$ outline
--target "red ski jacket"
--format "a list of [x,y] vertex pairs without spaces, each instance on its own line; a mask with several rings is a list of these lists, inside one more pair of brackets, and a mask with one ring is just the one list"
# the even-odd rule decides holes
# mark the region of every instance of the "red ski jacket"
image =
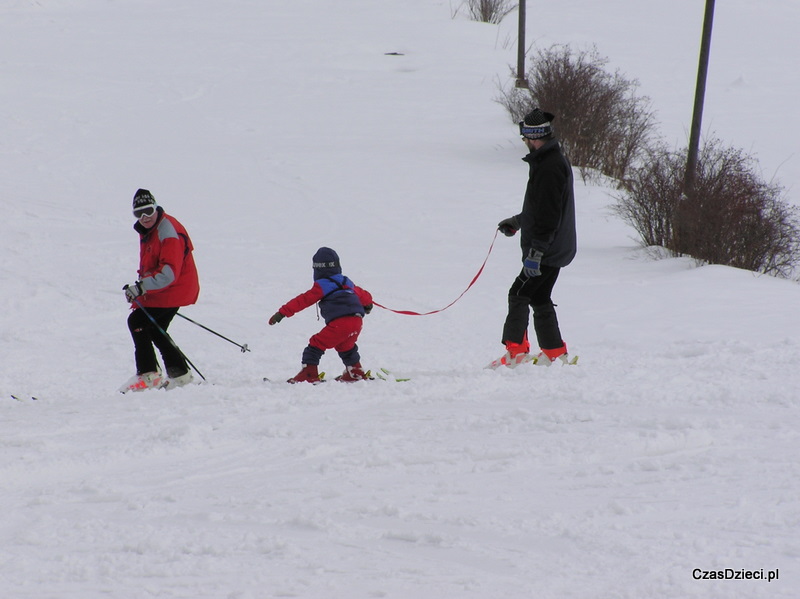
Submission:
[[324,278],[316,280],[310,289],[287,302],[278,311],[285,316],[290,317],[320,301],[320,312],[326,324],[338,318],[345,316],[365,316],[365,306],[373,304],[373,300],[371,294],[342,275],[335,275],[330,278]]
[[146,293],[138,299],[144,307],[170,308],[195,304],[199,295],[199,280],[193,256],[193,246],[186,230],[177,219],[165,213],[162,208],[158,206],[159,218],[153,228],[147,229],[138,222],[133,226],[140,236],[140,255],[139,278]]

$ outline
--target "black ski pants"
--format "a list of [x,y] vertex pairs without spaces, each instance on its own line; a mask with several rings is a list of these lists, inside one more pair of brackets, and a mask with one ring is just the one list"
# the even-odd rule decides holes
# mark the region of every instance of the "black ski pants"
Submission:
[[[137,374],[158,371],[158,365],[154,345],[160,351],[167,375],[171,377],[180,376],[188,372],[188,366],[181,352],[160,332],[141,307],[132,311],[128,318],[128,325],[134,344],[134,351]],[[161,329],[166,332],[171,322],[177,313],[179,308],[147,308],[147,312],[156,322]]]
[[508,312],[503,331],[503,343],[509,341],[521,344],[527,331],[529,323],[530,310],[533,310],[534,327],[539,347],[543,349],[556,349],[562,347],[564,343],[561,336],[554,305],[551,299],[551,294],[561,268],[541,265],[541,275],[537,277],[528,277],[521,271],[514,281],[509,291],[508,298]]

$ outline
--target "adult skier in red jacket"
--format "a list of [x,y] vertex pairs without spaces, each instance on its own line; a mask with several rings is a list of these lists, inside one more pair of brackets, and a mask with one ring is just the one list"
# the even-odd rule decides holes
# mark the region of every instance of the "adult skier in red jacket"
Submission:
[[327,349],[335,348],[345,366],[345,370],[336,380],[346,382],[353,382],[365,379],[366,375],[362,368],[357,343],[363,324],[363,317],[372,310],[373,302],[371,294],[353,283],[349,278],[343,275],[338,254],[330,248],[322,247],[313,256],[314,285],[309,290],[297,296],[282,306],[269,320],[270,325],[276,324],[286,317],[290,317],[300,311],[317,303],[326,325],[320,332],[312,336],[302,355],[302,370],[288,381],[292,383],[303,382],[320,383],[318,368],[321,358]]
[[[165,332],[180,307],[196,303],[199,293],[199,280],[193,256],[193,245],[184,226],[157,204],[152,194],[147,189],[138,189],[133,200],[133,213],[137,220],[134,227],[140,237],[140,257],[137,281],[124,287],[125,297],[131,303],[133,309],[128,318],[128,327],[131,333],[135,350],[136,374],[120,388],[122,392],[164,387],[168,389],[187,384],[193,379],[183,354],[159,331],[159,327]],[[160,350],[167,377],[160,371],[153,346]],[[156,321],[158,327],[148,318],[147,313]]]

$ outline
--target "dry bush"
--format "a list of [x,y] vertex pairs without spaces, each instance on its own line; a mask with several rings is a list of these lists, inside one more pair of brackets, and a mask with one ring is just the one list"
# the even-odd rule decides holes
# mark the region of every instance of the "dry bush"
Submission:
[[626,178],[628,170],[647,152],[655,125],[654,113],[649,99],[635,95],[638,82],[626,78],[618,72],[612,74],[606,71],[607,59],[601,58],[596,49],[577,51],[568,46],[555,45],[532,56],[529,62],[529,89],[514,88],[509,91],[501,90],[500,103],[505,106],[514,122],[518,122],[528,111],[537,106],[557,115],[554,128],[567,154],[574,165],[580,168],[585,180],[595,171],[621,181]]
[[510,13],[517,7],[517,4],[511,0],[465,0],[465,4],[470,18],[475,21],[498,24]]
[[663,149],[650,151],[648,161],[633,170],[617,200],[615,211],[637,231],[645,245],[660,245],[679,255],[688,255],[702,262],[725,265],[778,276],[789,277],[800,259],[800,215],[797,208],[783,200],[783,189],[776,184],[763,181],[755,170],[756,161],[737,148],[723,148],[719,141],[713,140],[704,144],[698,159],[695,187],[691,199],[682,195],[686,162],[686,150],[671,153]]
[[623,192],[617,196],[616,213],[636,230],[645,246],[661,246],[667,248],[673,248],[675,212],[681,198],[685,159],[675,153],[670,153],[660,148],[649,150],[647,157],[631,171],[623,187]]

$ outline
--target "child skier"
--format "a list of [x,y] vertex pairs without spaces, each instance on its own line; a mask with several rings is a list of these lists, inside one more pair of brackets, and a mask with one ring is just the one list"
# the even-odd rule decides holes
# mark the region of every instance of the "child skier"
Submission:
[[356,342],[362,329],[363,317],[372,310],[373,300],[369,292],[357,286],[348,278],[342,274],[339,257],[333,249],[321,246],[313,257],[314,284],[311,288],[283,305],[269,320],[269,325],[275,325],[285,317],[289,317],[318,302],[320,312],[326,324],[320,332],[312,336],[302,355],[302,370],[286,382],[292,383],[307,382],[316,384],[320,382],[318,367],[322,356],[327,349],[335,348],[345,366],[344,373],[335,379],[344,382],[353,382],[365,379]]

